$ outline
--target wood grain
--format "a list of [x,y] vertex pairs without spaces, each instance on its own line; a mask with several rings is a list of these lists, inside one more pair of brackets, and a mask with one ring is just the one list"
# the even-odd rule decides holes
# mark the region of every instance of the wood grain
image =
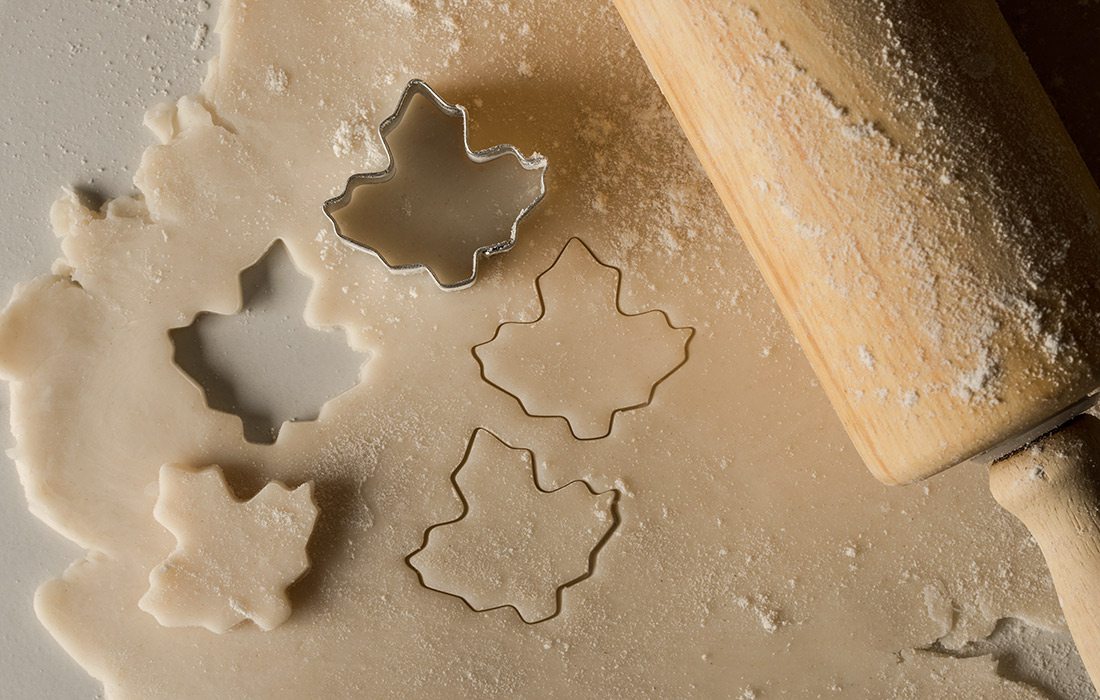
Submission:
[[1078,418],[1058,431],[1041,439],[1031,446],[994,464],[990,471],[990,486],[996,501],[1024,522],[1042,549],[1059,594],[1064,613],[1082,659],[1093,680],[1100,678],[1100,420],[1090,415]]
[[1100,194],[995,5],[991,1],[878,3],[865,0],[771,0],[756,7],[715,0],[616,0],[621,14],[867,465],[885,483],[914,481],[1003,445],[1075,404],[1100,384],[1100,293],[1093,271],[1100,265]]

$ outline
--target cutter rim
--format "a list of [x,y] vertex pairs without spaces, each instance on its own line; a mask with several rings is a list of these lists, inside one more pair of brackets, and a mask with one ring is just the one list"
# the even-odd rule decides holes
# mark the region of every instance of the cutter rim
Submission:
[[[446,101],[423,80],[418,78],[409,80],[402,92],[395,110],[378,125],[377,130],[387,161],[386,167],[381,170],[349,175],[342,193],[326,200],[321,208],[338,238],[351,247],[371,254],[380,260],[390,272],[402,274],[425,270],[442,291],[456,291],[468,288],[476,282],[480,259],[509,251],[516,243],[519,224],[544,197],[546,192],[545,179],[548,163],[546,158],[536,152],[527,157],[514,145],[505,143],[478,150],[472,149],[469,142],[469,119],[467,109],[462,105]],[[379,250],[368,244],[353,239],[343,233],[332,212],[349,205],[353,190],[362,185],[389,181],[396,173],[396,162],[387,137],[400,123],[415,95],[426,97],[446,116],[461,118],[463,147],[467,157],[474,163],[485,163],[509,155],[515,157],[522,168],[529,171],[539,171],[539,190],[533,200],[520,210],[510,227],[508,237],[501,241],[478,247],[472,253],[471,275],[457,282],[444,283],[426,263],[391,264]]]

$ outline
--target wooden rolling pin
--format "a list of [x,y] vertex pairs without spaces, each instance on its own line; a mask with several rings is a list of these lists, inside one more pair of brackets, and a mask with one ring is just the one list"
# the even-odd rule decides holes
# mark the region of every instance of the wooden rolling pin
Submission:
[[632,0],[616,0],[620,13],[704,166],[859,452],[872,472],[886,484],[908,483],[968,460],[991,462],[991,486],[997,500],[1027,524],[1047,558],[1071,632],[1094,682],[1100,686],[1100,421],[1087,415],[1065,423],[1088,408],[1100,383],[1100,194],[993,0]]

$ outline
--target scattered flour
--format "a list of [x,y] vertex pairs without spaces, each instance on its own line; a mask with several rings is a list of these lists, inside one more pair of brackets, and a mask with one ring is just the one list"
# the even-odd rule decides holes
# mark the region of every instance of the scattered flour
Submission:
[[658,231],[658,237],[662,245],[666,248],[669,253],[675,253],[680,251],[681,245],[669,229],[665,228],[660,228]]
[[919,394],[914,390],[910,389],[905,391],[902,395],[900,400],[903,406],[907,408],[911,408],[915,406],[919,399]]
[[384,155],[375,130],[375,120],[370,109],[360,106],[353,117],[339,121],[331,140],[333,153],[339,157],[345,157],[360,150],[364,151],[365,160],[380,167],[384,167]]
[[410,0],[383,0],[383,4],[390,8],[396,13],[405,17],[412,18],[417,14],[417,10]]
[[983,348],[979,350],[974,368],[958,373],[956,382],[951,391],[952,394],[969,402],[995,402],[991,386],[998,373],[998,364],[991,356],[988,350]]
[[857,347],[857,352],[861,363],[868,369],[874,370],[875,366],[875,359],[865,344]]

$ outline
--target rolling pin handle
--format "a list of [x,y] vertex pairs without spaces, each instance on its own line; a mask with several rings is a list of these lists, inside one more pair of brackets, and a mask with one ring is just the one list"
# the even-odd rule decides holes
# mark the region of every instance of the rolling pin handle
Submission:
[[1086,668],[1095,682],[1100,680],[1100,420],[1090,415],[1082,415],[1034,442],[1029,446],[994,463],[990,469],[990,487],[995,499],[1027,526],[1043,552],[1060,598],[1065,618]]

